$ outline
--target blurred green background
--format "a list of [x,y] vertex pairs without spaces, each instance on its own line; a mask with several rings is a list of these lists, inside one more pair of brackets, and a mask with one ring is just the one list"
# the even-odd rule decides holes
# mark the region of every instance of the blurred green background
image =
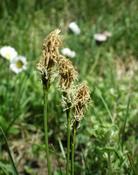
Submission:
[[[44,39],[49,32],[57,28],[61,29],[64,40],[64,47],[68,47],[76,52],[76,57],[71,59],[74,65],[77,69],[80,77],[79,81],[86,80],[91,90],[92,103],[88,109],[78,131],[75,158],[75,175],[127,175],[132,175],[138,173],[138,41],[138,1],[120,0],[57,0],[0,0],[0,47],[7,45],[14,47],[20,55],[24,55],[27,59],[27,70],[17,75],[10,71],[8,62],[0,57],[0,125],[7,135],[8,141],[18,168],[21,174],[26,175],[45,175],[46,170],[45,157],[43,147],[43,99],[41,83],[39,75],[36,69],[36,65],[42,52],[42,44]],[[54,175],[64,174],[65,164],[64,155],[61,149],[62,145],[66,149],[66,117],[61,106],[61,96],[54,84],[50,89],[49,99],[50,103],[49,108],[49,126],[50,130],[49,134]],[[13,174],[1,136],[0,153],[0,175]],[[112,32],[112,37],[101,45],[97,45],[93,37],[95,33],[106,31]],[[77,23],[81,31],[80,35],[76,35],[68,30],[68,24],[73,21]]]

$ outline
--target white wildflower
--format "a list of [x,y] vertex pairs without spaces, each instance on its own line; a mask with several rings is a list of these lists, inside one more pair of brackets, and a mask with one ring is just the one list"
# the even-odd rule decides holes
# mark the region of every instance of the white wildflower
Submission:
[[0,49],[0,55],[4,58],[8,59],[9,60],[17,56],[17,53],[15,49],[9,46],[5,46],[1,48]]
[[16,57],[11,59],[10,62],[10,69],[17,74],[23,71],[24,70],[26,70],[27,66],[26,68],[27,64],[26,57],[22,56],[18,56]]
[[94,37],[95,41],[100,42],[105,42],[107,40],[107,36],[106,35],[101,33],[96,33],[98,34],[94,34]]
[[79,35],[80,33],[81,32],[79,26],[75,23],[77,22],[72,22],[69,24],[69,28],[74,34]]
[[74,58],[76,55],[75,51],[70,50],[72,49],[67,48],[63,48],[61,51],[61,53],[65,56],[72,58]]

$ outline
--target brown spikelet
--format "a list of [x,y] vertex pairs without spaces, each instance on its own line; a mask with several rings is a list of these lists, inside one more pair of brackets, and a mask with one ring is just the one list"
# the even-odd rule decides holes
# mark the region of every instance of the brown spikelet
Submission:
[[53,31],[44,39],[43,48],[46,52],[50,52],[55,50],[60,47],[62,43],[61,38],[60,34],[59,36],[60,30],[58,29],[56,29]]
[[62,90],[66,90],[70,88],[74,80],[78,78],[77,77],[78,74],[73,65],[71,61],[62,56],[60,56],[58,64],[59,64],[59,68],[60,82],[60,86]]
[[51,81],[50,80],[52,72],[52,68],[54,67],[57,62],[59,58],[59,50],[58,50],[62,42],[61,41],[61,36],[59,35],[60,31],[61,30],[57,29],[53,31],[46,37],[46,38],[43,43],[42,54],[42,56],[39,61],[37,65],[37,69],[41,72],[43,84],[46,84]]
[[90,92],[88,87],[85,83],[81,83],[83,84],[80,84],[77,90],[74,100],[74,108],[73,106],[74,110],[74,114],[75,118],[76,121],[80,121],[82,118],[84,114],[84,111],[87,106],[87,105],[90,100]]
[[47,68],[51,68],[52,65],[57,62],[59,55],[59,50],[58,50],[61,45],[62,41],[61,40],[61,36],[59,35],[60,31],[61,30],[57,29],[55,30],[49,34],[47,38],[44,40],[43,47],[42,52],[43,50],[43,58],[45,58],[45,65]]

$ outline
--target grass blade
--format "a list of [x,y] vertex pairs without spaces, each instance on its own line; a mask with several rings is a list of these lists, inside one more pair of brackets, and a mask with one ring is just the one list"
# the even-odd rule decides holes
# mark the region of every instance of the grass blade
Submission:
[[105,107],[106,111],[107,111],[112,123],[113,123],[113,118],[108,106],[101,93],[98,94]]
[[11,164],[12,164],[13,170],[15,175],[19,175],[18,171],[17,170],[13,159],[11,153],[8,143],[6,136],[2,128],[0,127],[1,132],[3,136],[4,140],[5,141],[7,150]]
[[121,130],[121,134],[120,132],[121,138],[120,137],[121,140],[121,145],[123,150],[123,137],[125,133],[125,130],[127,121],[129,114],[130,103],[131,99],[129,95],[128,99],[127,104],[126,112],[124,120],[123,126]]

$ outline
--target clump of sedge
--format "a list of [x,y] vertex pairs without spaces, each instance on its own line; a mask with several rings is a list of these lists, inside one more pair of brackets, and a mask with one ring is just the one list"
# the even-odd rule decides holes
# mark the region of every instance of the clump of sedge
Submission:
[[67,114],[67,157],[66,170],[66,174],[69,174],[70,164],[70,134],[71,119],[72,109],[74,115],[72,131],[72,153],[71,166],[72,170],[71,171],[73,175],[74,173],[74,156],[75,140],[76,130],[80,121],[84,115],[84,111],[87,106],[87,104],[90,100],[90,92],[88,86],[84,83],[80,84],[75,92],[76,92],[76,95],[74,95],[74,89],[76,89],[75,80],[77,80],[78,74],[73,65],[71,61],[67,59],[59,53],[59,49],[62,43],[59,29],[56,29],[48,35],[48,36],[44,41],[42,51],[42,57],[37,65],[37,69],[40,71],[44,90],[44,104],[46,107],[44,107],[44,114],[45,136],[45,141],[47,157],[47,160],[49,175],[51,170],[50,165],[49,153],[48,140],[48,128],[47,121],[48,123],[47,113],[47,105],[46,100],[48,93],[45,92],[47,91],[53,78],[56,72],[59,76],[59,83],[60,89],[62,92],[63,104]]

